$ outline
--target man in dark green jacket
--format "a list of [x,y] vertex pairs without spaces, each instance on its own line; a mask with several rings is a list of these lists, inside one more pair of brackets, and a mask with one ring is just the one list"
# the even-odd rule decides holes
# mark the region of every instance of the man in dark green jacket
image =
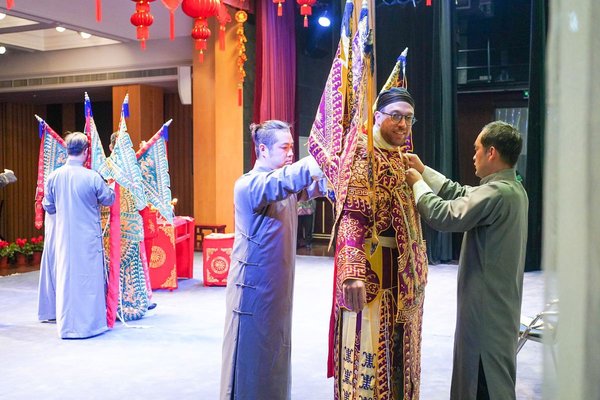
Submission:
[[461,186],[423,164],[416,155],[407,155],[407,181],[412,187],[419,212],[424,220],[435,229],[442,231],[465,232],[461,249],[458,274],[457,315],[451,395],[452,400],[491,399],[506,400],[515,399],[516,363],[516,349],[519,326],[527,231],[528,198],[522,184],[517,181],[514,167],[522,149],[522,138],[518,131],[507,123],[496,121],[485,126],[475,141],[474,165],[481,184],[475,187]]

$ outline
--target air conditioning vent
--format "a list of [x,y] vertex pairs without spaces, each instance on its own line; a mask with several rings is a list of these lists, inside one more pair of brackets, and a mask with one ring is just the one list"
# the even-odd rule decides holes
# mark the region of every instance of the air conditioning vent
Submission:
[[67,85],[72,86],[78,83],[100,83],[104,85],[119,84],[121,81],[136,80],[136,83],[142,83],[151,81],[162,80],[159,78],[169,78],[164,80],[177,80],[178,72],[176,67],[171,68],[166,68],[146,70],[124,71],[101,73],[45,77],[40,77],[24,79],[4,80],[0,82],[0,91],[15,91],[15,89],[31,89],[35,88],[58,89],[63,85]]

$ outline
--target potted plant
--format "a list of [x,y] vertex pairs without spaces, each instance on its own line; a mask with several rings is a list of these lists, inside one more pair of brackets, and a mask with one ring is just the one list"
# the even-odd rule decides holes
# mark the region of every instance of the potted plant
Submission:
[[41,257],[44,246],[44,239],[42,235],[41,235],[37,237],[32,237],[29,241],[32,252],[32,265],[39,265],[41,261]]
[[18,238],[15,242],[17,246],[15,254],[16,260],[16,265],[27,265],[29,258],[33,252],[31,248],[31,244],[29,243],[27,239],[22,238]]
[[0,241],[0,269],[4,269],[8,268],[8,257],[10,249],[9,246],[9,242],[1,240]]
[[12,243],[5,242],[9,244],[5,246],[1,249],[0,250],[0,254],[6,255],[8,264],[10,264],[14,261],[17,250],[20,247],[14,242],[10,242]]

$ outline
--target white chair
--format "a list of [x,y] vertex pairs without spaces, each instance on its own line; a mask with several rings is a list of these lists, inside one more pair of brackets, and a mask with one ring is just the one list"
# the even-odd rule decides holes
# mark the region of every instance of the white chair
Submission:
[[521,316],[521,323],[517,347],[517,353],[521,350],[527,340],[543,343],[545,335],[551,337],[552,348],[551,352],[555,366],[557,365],[554,343],[556,336],[556,331],[558,323],[559,312],[558,308],[559,302],[557,298],[545,305],[545,309],[532,318],[524,316]]

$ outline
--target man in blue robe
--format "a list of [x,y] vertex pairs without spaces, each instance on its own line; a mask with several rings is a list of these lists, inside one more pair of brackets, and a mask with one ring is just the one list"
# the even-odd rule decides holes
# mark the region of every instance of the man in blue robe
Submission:
[[235,236],[227,287],[225,332],[224,337],[221,382],[221,399],[258,399],[281,400],[290,399],[291,387],[291,324],[297,226],[297,202],[315,196],[323,195],[325,190],[321,171],[311,155],[293,164],[293,140],[288,123],[274,120],[251,126],[257,159],[253,169],[238,179],[234,188],[235,222]]
[[46,213],[44,221],[44,245],[40,267],[40,276],[38,288],[38,319],[41,321],[52,321],[56,320],[56,270],[54,244],[54,240],[55,214]]
[[88,140],[84,134],[77,132],[69,136],[66,141],[68,158],[66,164],[51,173],[46,184],[43,207],[48,214],[56,214],[54,230],[54,246],[56,266],[56,319],[59,336],[64,339],[69,338],[85,338],[95,336],[107,330],[104,269],[103,262],[102,228],[100,222],[100,205],[109,206],[114,202],[115,196],[114,192],[104,181],[98,173],[82,166],[88,155]]

